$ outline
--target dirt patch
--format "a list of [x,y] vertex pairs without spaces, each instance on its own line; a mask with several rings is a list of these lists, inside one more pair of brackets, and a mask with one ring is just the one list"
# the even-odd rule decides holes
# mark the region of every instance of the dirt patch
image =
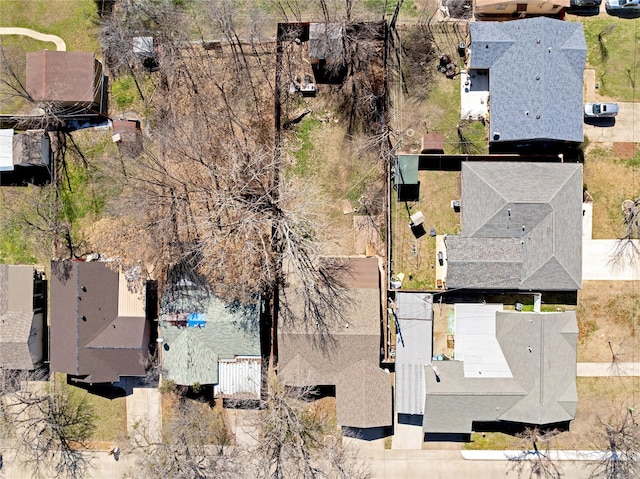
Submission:
[[640,146],[640,143],[626,142],[613,143],[613,151],[616,156],[622,159],[628,159],[633,158],[638,151]]
[[639,351],[640,343],[636,336],[636,330],[640,325],[640,285],[633,281],[588,281],[583,283],[583,288],[579,293],[579,305],[577,311],[579,330],[578,362],[611,362],[615,354],[617,361],[628,362],[635,362],[639,360],[635,351]]
[[621,237],[624,218],[621,209],[621,204],[626,199],[638,197],[637,173],[632,167],[629,160],[622,159],[616,154],[614,144],[606,144],[590,145],[586,151],[586,160],[584,166],[583,181],[594,200],[593,211],[593,239],[611,239]]
[[606,447],[602,423],[607,421],[609,417],[626,411],[628,407],[638,407],[636,400],[640,391],[640,378],[626,378],[614,377],[612,378],[578,378],[577,382],[578,396],[578,407],[575,420],[571,423],[569,431],[560,434],[554,442],[555,446],[561,449],[574,449],[585,450]]

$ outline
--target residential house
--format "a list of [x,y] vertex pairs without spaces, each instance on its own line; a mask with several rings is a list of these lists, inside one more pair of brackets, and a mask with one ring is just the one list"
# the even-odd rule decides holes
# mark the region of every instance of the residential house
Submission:
[[477,20],[505,20],[537,16],[546,16],[559,18],[562,14],[565,8],[570,7],[570,0],[475,0],[474,7],[474,15]]
[[[503,311],[501,305],[465,304],[462,312],[456,310],[456,349],[455,360],[433,362],[424,367],[426,389],[423,430],[427,438],[437,438],[441,434],[469,434],[474,431],[515,424],[546,426],[546,425],[565,426],[574,419],[577,407],[576,372],[578,326],[574,311],[550,313]],[[464,343],[464,351],[458,347],[458,343]]]
[[578,22],[567,22],[544,17],[538,17],[510,22],[473,22],[469,24],[471,37],[470,74],[483,73],[480,77],[488,76],[490,100],[490,147],[492,151],[508,151],[530,145],[547,146],[576,145],[583,141],[583,75],[586,58],[586,45],[582,24]]
[[39,185],[49,184],[51,180],[51,172],[50,168],[52,159],[51,143],[49,137],[44,130],[30,130],[16,135],[13,129],[0,129],[0,185],[22,186],[29,183]]
[[97,60],[92,52],[75,52],[42,50],[27,54],[26,69],[26,88],[32,99],[36,102],[47,102],[52,104],[56,110],[67,114],[100,113],[106,112],[106,78],[103,74],[102,64]]
[[116,382],[123,376],[145,376],[145,361],[148,355],[157,308],[155,282],[129,279],[123,270],[119,272],[106,262],[98,261],[52,261],[51,286],[51,370],[68,374],[73,381],[90,384]]
[[491,162],[463,162],[462,171],[461,231],[460,235],[448,235],[444,238],[446,258],[446,287],[450,289],[501,290],[576,291],[582,287],[582,165],[565,163]]
[[[333,306],[339,308],[339,318],[334,325],[328,319],[332,314],[327,312],[326,317],[329,322],[329,337],[319,336],[313,325],[300,322],[308,295],[293,280],[284,291],[282,315],[278,331],[278,377],[288,386],[335,386],[337,422],[340,426],[358,429],[362,437],[370,437],[365,430],[374,432],[392,424],[392,386],[390,374],[380,368],[381,348],[381,302],[379,261],[377,257],[337,258],[340,268],[334,274],[335,281],[346,288],[344,301],[336,300]],[[324,314],[321,306],[318,314]]]
[[39,271],[32,266],[0,264],[0,368],[15,370],[34,370],[46,360],[46,310],[47,304],[46,283],[43,272]]
[[214,385],[213,392],[217,397],[244,399],[260,399],[262,378],[259,322],[260,310],[259,301],[247,305],[226,301],[214,293],[204,278],[194,275],[178,276],[170,271],[168,285],[161,300],[160,333],[162,366],[168,379],[178,385],[191,386]]

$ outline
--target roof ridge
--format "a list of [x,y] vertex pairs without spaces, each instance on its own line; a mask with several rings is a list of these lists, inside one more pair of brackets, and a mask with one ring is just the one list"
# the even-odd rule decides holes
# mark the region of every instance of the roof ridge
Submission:
[[[508,205],[509,202],[506,197],[495,188],[480,174],[474,169],[474,165],[469,164],[469,162],[465,162],[468,171],[470,171],[486,185],[492,190]],[[473,237],[474,234],[485,226],[495,215],[494,214],[472,232],[465,232],[463,237]]]

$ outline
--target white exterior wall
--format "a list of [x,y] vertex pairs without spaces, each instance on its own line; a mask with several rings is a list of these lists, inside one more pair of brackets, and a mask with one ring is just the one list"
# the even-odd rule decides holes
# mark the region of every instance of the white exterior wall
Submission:
[[261,383],[262,378],[261,369],[261,358],[258,356],[239,356],[234,359],[226,360],[219,360],[218,365],[218,383],[214,387],[214,395],[216,396],[256,399],[260,399]]

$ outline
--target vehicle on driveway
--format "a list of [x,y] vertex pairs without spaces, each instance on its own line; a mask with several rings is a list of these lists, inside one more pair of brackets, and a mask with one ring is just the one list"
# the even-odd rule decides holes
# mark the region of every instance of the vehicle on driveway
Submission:
[[605,3],[607,13],[616,15],[628,13],[629,14],[640,14],[640,0],[606,0],[606,5]]
[[587,118],[598,118],[615,117],[618,113],[619,109],[617,103],[586,103],[584,106],[584,116]]
[[602,0],[570,0],[570,5],[573,9],[573,7],[583,8],[592,7],[596,7],[601,5]]

